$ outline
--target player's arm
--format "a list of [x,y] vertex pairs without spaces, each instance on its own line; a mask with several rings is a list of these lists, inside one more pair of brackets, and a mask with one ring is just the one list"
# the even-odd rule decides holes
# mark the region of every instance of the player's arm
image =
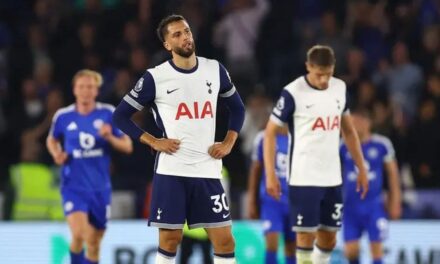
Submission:
[[291,93],[285,89],[284,89],[281,94],[279,99],[274,109],[266,126],[264,137],[263,152],[264,165],[266,176],[266,190],[269,195],[278,200],[280,199],[281,191],[280,183],[275,171],[276,141],[276,135],[282,131],[282,128],[288,121],[293,119],[293,114],[295,110],[295,102]]
[[367,171],[364,164],[364,158],[362,152],[359,138],[352,121],[351,116],[348,112],[342,115],[341,125],[342,135],[345,143],[356,165],[359,170],[359,174],[357,178],[357,185],[356,190],[361,193],[361,197],[364,198],[368,191],[368,182]]
[[261,178],[263,167],[263,159],[262,155],[263,145],[262,147],[264,134],[260,133],[255,137],[254,144],[252,155],[252,162],[250,168],[248,179],[248,215],[250,219],[258,219],[259,217],[257,208],[258,194],[258,188]]
[[389,188],[388,201],[389,215],[391,219],[396,219],[400,218],[401,214],[401,195],[400,182],[398,168],[396,160],[395,159],[391,161],[385,162],[385,169],[387,173],[388,177]]
[[220,85],[219,100],[222,100],[225,104],[229,112],[229,117],[228,130],[226,135],[223,141],[219,143],[216,143],[209,148],[208,152],[213,158],[218,159],[222,158],[230,153],[238,137],[238,133],[239,133],[243,125],[245,113],[245,108],[240,96],[235,87],[232,83],[226,70],[223,65],[219,64],[220,78]]
[[153,102],[155,97],[155,84],[153,78],[149,72],[147,71],[144,75],[138,82],[135,88],[126,95],[124,97],[113,113],[113,122],[117,127],[134,140],[138,140],[142,143],[148,145],[155,150],[169,154],[175,153],[179,148],[180,141],[176,139],[157,138],[137,126],[131,119],[133,114],[143,109],[143,105]]
[[132,153],[133,149],[133,147],[131,139],[126,135],[117,136],[113,134],[112,127],[110,124],[106,124],[101,127],[99,133],[104,139],[108,141],[113,148],[121,152],[128,154]]
[[250,219],[258,219],[259,217],[257,207],[258,187],[260,182],[263,165],[260,161],[256,160],[254,160],[251,164],[249,173],[248,182],[248,215]]
[[67,153],[63,151],[59,138],[61,138],[63,131],[60,120],[59,119],[60,114],[58,111],[54,114],[48,136],[46,140],[46,146],[50,155],[51,155],[54,161],[57,165],[61,165],[65,163],[68,157]]

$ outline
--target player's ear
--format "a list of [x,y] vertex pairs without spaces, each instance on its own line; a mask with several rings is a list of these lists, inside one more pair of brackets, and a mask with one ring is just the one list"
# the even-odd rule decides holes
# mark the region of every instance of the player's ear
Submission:
[[166,41],[165,42],[164,40],[163,45],[167,51],[171,52],[171,48],[170,44]]
[[307,70],[309,73],[311,69],[312,67],[312,66],[310,62],[306,61],[305,64]]

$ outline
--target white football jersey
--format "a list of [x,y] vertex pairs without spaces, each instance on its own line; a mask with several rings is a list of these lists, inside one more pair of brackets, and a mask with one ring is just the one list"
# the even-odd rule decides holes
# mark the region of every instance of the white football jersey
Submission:
[[339,154],[341,119],[342,115],[349,112],[347,105],[346,90],[346,85],[342,80],[332,77],[329,82],[329,87],[323,91],[313,87],[307,80],[306,76],[302,76],[286,86],[282,92],[281,96],[272,112],[271,120],[281,126],[287,123],[289,128],[289,176],[288,180],[290,185],[297,186],[336,186],[342,184],[340,159]]
[[125,101],[138,110],[142,110],[144,106],[151,106],[158,126],[163,132],[163,137],[181,140],[179,151],[171,155],[161,152],[156,158],[156,173],[167,175],[190,177],[211,178],[221,179],[222,161],[213,158],[208,154],[208,150],[214,143],[216,124],[217,102],[218,97],[229,97],[235,93],[235,88],[231,82],[228,73],[218,61],[197,57],[197,64],[192,70],[184,70],[175,66],[171,59],[147,71],[132,90],[124,97]]

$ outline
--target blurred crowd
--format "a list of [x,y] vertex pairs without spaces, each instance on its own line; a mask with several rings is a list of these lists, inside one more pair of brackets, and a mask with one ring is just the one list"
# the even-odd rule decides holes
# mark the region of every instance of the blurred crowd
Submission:
[[[156,27],[163,16],[173,13],[181,14],[188,20],[194,36],[198,55],[218,59],[226,66],[247,107],[245,124],[237,148],[223,161],[230,174],[232,202],[238,204],[247,184],[247,171],[254,138],[257,132],[264,128],[274,102],[285,85],[305,72],[305,51],[316,43],[333,46],[337,60],[335,75],[347,83],[351,107],[369,108],[373,115],[374,130],[392,139],[404,177],[404,188],[427,189],[440,187],[440,2],[435,0],[356,0],[307,0],[52,0],[1,0],[0,8],[0,191],[7,192],[10,180],[9,166],[23,162],[35,162],[52,165],[52,161],[45,148],[45,140],[53,114],[59,108],[72,103],[71,80],[76,71],[85,68],[101,71],[104,81],[98,100],[116,105],[133,86],[145,70],[171,58],[155,35]],[[133,156],[113,155],[112,175],[114,190],[133,190],[136,194],[136,216],[141,218],[145,211],[144,203],[154,164],[154,153],[146,146],[136,143]],[[135,116],[137,122],[153,134],[160,135],[149,112],[144,111]],[[218,134],[221,139],[227,126],[227,112],[221,110],[218,114]]]

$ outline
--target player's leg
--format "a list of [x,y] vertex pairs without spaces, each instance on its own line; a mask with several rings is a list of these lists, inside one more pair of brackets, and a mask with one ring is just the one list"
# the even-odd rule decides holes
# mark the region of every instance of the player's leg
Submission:
[[312,264],[312,259],[313,245],[315,238],[315,233],[319,226],[319,218],[321,201],[324,194],[322,188],[318,187],[289,186],[290,217],[291,221],[293,221],[293,230],[296,231],[296,260],[298,264]]
[[214,254],[214,264],[227,263],[235,263],[235,242],[232,235],[231,226],[232,223],[230,215],[229,206],[224,190],[219,179],[191,178],[187,180],[187,187],[191,192],[187,214],[188,216],[187,220],[189,228],[194,228],[203,227],[207,232],[210,240],[213,246]]
[[189,259],[193,252],[193,249],[195,241],[194,239],[186,236],[183,236],[180,249],[180,259],[179,263],[182,264],[187,264]]
[[284,251],[285,252],[286,264],[296,264],[296,234],[292,229],[292,223],[290,219],[289,208],[288,204],[286,204],[284,209],[283,222],[284,230],[283,230],[285,246]]
[[314,264],[328,264],[330,260],[331,253],[336,245],[336,233],[340,228],[342,224],[343,203],[341,186],[334,187],[323,187],[325,193],[320,209],[320,225],[319,229],[317,233],[317,240],[314,247],[312,259]]
[[70,250],[71,264],[82,264],[84,260],[84,244],[86,232],[88,224],[88,217],[86,213],[80,211],[76,211],[67,215],[67,221],[71,235],[72,239],[70,245]]
[[227,226],[214,228],[205,228],[208,234],[208,236],[213,246],[214,252],[214,264],[235,264],[235,242],[232,234],[231,225]]
[[86,245],[85,264],[94,264],[99,262],[100,245],[104,235],[106,229],[107,223],[110,217],[111,197],[111,188],[106,190],[100,191],[89,195],[89,206],[88,223],[86,231],[85,241]]
[[62,189],[61,194],[63,202],[63,207],[64,211],[71,235],[70,252],[71,260],[71,264],[82,264],[84,257],[84,248],[85,236],[88,224],[88,217],[87,213],[88,209],[87,200],[86,194],[77,191],[66,189]]
[[153,189],[150,214],[149,219],[149,225],[159,227],[159,245],[155,264],[174,264],[177,248],[181,241],[186,215],[186,207],[187,193],[185,189],[185,181],[188,180],[184,177],[161,175],[155,174],[153,180]]
[[388,221],[386,218],[385,213],[381,204],[376,207],[377,208],[372,208],[372,213],[371,211],[368,227],[368,233],[370,242],[370,246],[371,254],[373,260],[373,264],[383,264],[383,252],[382,241],[386,239],[388,235]]
[[278,248],[279,234],[283,232],[283,204],[273,199],[267,198],[263,198],[261,205],[261,219],[263,222],[263,227],[265,238],[265,244],[266,248],[265,257],[265,264],[277,264],[277,252]]
[[358,212],[358,208],[353,206],[349,206],[344,208],[343,221],[343,237],[345,242],[344,249],[344,253],[350,264],[359,264],[359,242],[358,242],[362,235],[363,230],[365,229],[364,221],[365,223],[365,218],[362,214]]
[[351,241],[346,241],[344,247],[344,253],[349,262],[349,264],[359,264],[359,241],[357,240],[353,240]]

